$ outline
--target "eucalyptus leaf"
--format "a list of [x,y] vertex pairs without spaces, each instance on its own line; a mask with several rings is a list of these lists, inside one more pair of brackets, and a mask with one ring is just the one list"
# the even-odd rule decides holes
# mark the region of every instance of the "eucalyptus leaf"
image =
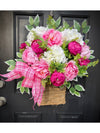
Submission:
[[89,59],[94,59],[95,57],[96,56],[90,55]]
[[10,66],[7,70],[7,72],[11,71],[16,67],[14,66]]
[[24,89],[26,93],[30,94],[30,92],[29,88],[25,87]]
[[74,21],[74,28],[78,30],[79,32],[81,27],[79,23],[79,21],[78,23],[75,19]]
[[15,66],[16,62],[13,60],[9,60],[4,62],[8,65],[10,65]]
[[89,41],[89,39],[86,39],[85,41],[86,45]]
[[71,87],[71,83],[69,82],[67,82],[66,87],[69,89]]
[[76,88],[71,87],[69,91],[72,95],[74,95],[75,89]]
[[56,27],[56,28],[60,25],[61,21],[61,17],[59,17],[56,21],[55,25]]
[[40,19],[38,15],[34,18],[34,25],[37,26],[39,25]]
[[51,25],[55,25],[55,23],[56,23],[54,19],[51,19]]
[[63,24],[64,29],[68,29],[69,27],[69,25],[64,19]]
[[17,57],[22,58],[22,54],[19,52],[17,52]]
[[95,53],[94,52],[94,50],[90,50],[91,54]]
[[14,59],[17,61],[24,62],[22,59]]
[[82,23],[82,28],[84,29],[87,25],[87,20],[85,19]]
[[90,28],[91,27],[87,25],[83,30],[82,28],[82,32],[85,34],[89,32]]
[[25,90],[24,87],[21,86],[20,91],[22,94],[23,94]]
[[33,25],[34,23],[34,21],[32,17],[30,15],[29,17],[29,21],[30,25]]
[[34,27],[31,25],[25,25],[25,28],[29,31]]
[[22,81],[19,81],[17,84],[17,89],[21,88]]
[[80,97],[81,97],[80,93],[76,91],[74,92],[75,96]]
[[75,85],[75,89],[78,91],[85,91],[85,90],[82,85]]

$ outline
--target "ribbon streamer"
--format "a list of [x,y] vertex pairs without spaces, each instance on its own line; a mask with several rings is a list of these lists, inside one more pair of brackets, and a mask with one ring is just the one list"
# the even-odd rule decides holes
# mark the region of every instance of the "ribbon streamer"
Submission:
[[42,100],[42,96],[43,94],[44,88],[41,83],[41,78],[39,77],[35,74],[35,71],[36,67],[34,70],[34,65],[32,66],[30,66],[23,62],[17,61],[16,64],[15,69],[10,72],[6,74],[0,74],[3,78],[4,77],[8,78],[8,79],[4,81],[11,81],[15,79],[21,78],[23,76],[25,77],[23,81],[22,82],[22,86],[25,87],[32,88],[32,96],[34,100],[34,106],[37,102],[40,107],[40,105]]

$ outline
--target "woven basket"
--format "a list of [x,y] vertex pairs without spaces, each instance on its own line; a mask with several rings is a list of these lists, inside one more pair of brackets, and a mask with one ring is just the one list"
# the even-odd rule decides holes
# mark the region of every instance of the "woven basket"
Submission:
[[51,86],[47,86],[45,89],[44,93],[43,94],[41,105],[41,106],[46,105],[54,105],[65,104],[66,103],[65,100],[66,88],[64,88],[62,89]]

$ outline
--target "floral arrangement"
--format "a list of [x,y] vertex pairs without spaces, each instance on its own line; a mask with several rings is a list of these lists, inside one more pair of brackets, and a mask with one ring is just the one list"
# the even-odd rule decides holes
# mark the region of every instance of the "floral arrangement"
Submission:
[[[66,21],[63,21],[62,27],[61,25],[60,27],[61,20],[60,16],[57,20],[55,20],[51,17],[53,16],[49,16],[47,21],[47,25],[46,27],[40,26],[39,25],[40,20],[38,14],[34,19],[31,17],[29,17],[29,25],[24,26],[26,27],[26,28],[29,32],[27,36],[27,40],[21,44],[19,48],[19,52],[17,52],[17,55],[18,59],[5,61],[7,62],[4,62],[9,65],[9,68],[6,70],[11,72],[6,74],[2,74],[0,75],[7,78],[6,82],[7,81],[11,81],[15,79],[21,79],[17,84],[17,89],[19,89],[22,94],[25,92],[29,94],[30,94],[30,88],[32,88],[32,97],[34,100],[34,106],[36,103],[40,106],[44,90],[47,84],[55,86],[61,88],[66,87],[72,95],[74,95],[80,97],[80,92],[85,90],[83,86],[77,83],[78,79],[78,77],[84,77],[84,76],[88,77],[88,74],[87,69],[92,66],[94,67],[99,61],[98,60],[94,61],[91,60],[95,58],[96,57],[92,55],[94,51],[95,50],[90,50],[90,47],[86,44],[90,41],[87,39],[84,40],[86,34],[89,32],[90,26],[88,25],[86,20],[83,21],[81,25],[76,21],[74,19],[72,28]],[[82,31],[81,33],[79,32]]]

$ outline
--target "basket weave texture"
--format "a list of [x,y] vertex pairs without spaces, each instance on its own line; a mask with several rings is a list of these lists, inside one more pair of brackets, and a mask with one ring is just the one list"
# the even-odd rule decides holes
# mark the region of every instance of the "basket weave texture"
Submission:
[[41,105],[41,106],[46,105],[55,105],[64,104],[67,102],[65,100],[66,88],[64,88],[62,89],[51,86],[46,86],[45,90],[43,94]]

